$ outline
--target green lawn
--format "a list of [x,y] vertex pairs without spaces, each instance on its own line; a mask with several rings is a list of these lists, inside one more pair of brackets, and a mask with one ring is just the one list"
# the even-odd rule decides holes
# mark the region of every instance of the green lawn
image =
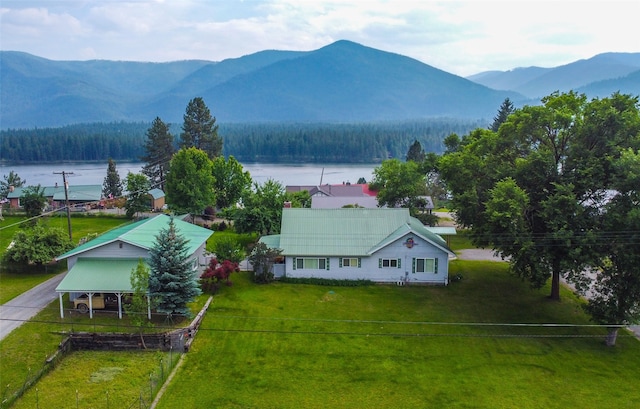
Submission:
[[25,408],[61,408],[65,407],[98,408],[148,408],[158,388],[170,373],[168,363],[170,359],[178,358],[179,354],[173,354],[154,352],[139,352],[81,351],[72,353],[63,360],[54,371],[41,379],[36,388],[31,388],[11,407],[15,409]]
[[640,342],[631,336],[620,337],[616,348],[605,348],[602,338],[605,330],[590,328],[554,328],[457,325],[453,323],[561,323],[590,324],[576,298],[565,290],[562,303],[547,300],[548,288],[537,291],[507,273],[505,263],[455,261],[452,265],[453,274],[460,272],[464,279],[447,287],[408,287],[380,286],[347,288],[283,284],[253,285],[242,275],[235,277],[233,287],[226,288],[214,299],[192,349],[160,403],[159,408],[198,407],[235,408],[332,408],[415,408],[436,407],[459,408],[559,408],[640,407]]
[[[190,352],[162,398],[158,408],[326,408],[413,408],[436,407],[459,408],[559,408],[640,407],[640,342],[623,331],[615,349],[603,346],[604,329],[585,327],[542,327],[485,325],[499,323],[554,323],[591,324],[581,308],[581,301],[564,289],[560,303],[547,300],[549,289],[531,290],[528,284],[508,274],[506,263],[456,260],[451,265],[451,275],[460,273],[464,279],[447,287],[330,287],[286,284],[254,285],[245,273],[232,275],[233,287],[223,286],[211,305]],[[155,353],[107,353],[85,352],[71,354],[12,407],[36,407],[36,401],[51,407],[74,406],[78,395],[78,407],[129,407],[136,398],[150,399],[160,356],[167,362],[166,355]],[[128,320],[119,320],[112,314],[98,314],[94,321],[75,313],[60,320],[57,301],[0,342],[0,394],[2,399],[19,389],[32,372],[41,370],[45,358],[53,353],[64,336],[60,331],[127,331]],[[462,236],[452,246],[455,250],[469,246]],[[205,300],[203,295],[194,308]]]
[[[20,271],[8,271],[0,268],[0,304],[4,304],[18,295],[43,282],[64,270],[66,266],[66,262],[60,265],[48,266],[34,266],[25,268]],[[81,238],[91,234],[98,234],[114,228],[130,220],[117,217],[79,216],[72,218],[72,231],[74,240],[76,244]],[[26,218],[15,216],[6,216],[0,222],[0,258],[11,241],[16,231],[25,225],[19,223]],[[45,218],[45,222],[54,227],[59,227],[67,231],[67,218],[56,216]]]

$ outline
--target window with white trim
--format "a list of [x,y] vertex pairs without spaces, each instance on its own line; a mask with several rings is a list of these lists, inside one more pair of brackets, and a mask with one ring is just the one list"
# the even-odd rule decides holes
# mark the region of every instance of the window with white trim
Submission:
[[379,261],[379,268],[401,268],[401,259],[396,259],[380,258]]
[[437,273],[437,259],[433,258],[413,258],[413,264],[412,273]]
[[316,258],[298,257],[295,261],[295,269],[328,269],[328,262],[326,258]]
[[341,258],[341,267],[355,267],[359,268],[361,265],[360,259],[358,258]]

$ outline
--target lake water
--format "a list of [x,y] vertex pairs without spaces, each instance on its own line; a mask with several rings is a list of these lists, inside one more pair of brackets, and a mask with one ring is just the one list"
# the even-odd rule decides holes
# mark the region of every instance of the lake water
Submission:
[[[373,176],[373,170],[380,164],[333,164],[327,165],[265,164],[251,163],[243,164],[243,168],[250,173],[253,181],[261,184],[270,179],[280,182],[283,186],[292,185],[306,185],[356,183],[361,176],[369,183]],[[81,185],[102,185],[107,171],[107,163],[65,162],[66,163],[21,165],[0,165],[0,176],[4,181],[4,176],[13,170],[29,185],[53,186],[57,183],[62,184],[62,172],[67,173],[67,179],[70,184]],[[125,178],[128,172],[139,173],[144,164],[137,162],[116,162],[116,168],[121,178]]]

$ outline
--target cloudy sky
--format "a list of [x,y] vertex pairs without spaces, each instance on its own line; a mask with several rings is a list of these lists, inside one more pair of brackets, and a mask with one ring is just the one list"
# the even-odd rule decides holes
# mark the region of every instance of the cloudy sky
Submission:
[[503,70],[532,65],[552,67],[591,57],[602,52],[640,52],[640,1],[512,1],[497,2],[475,1],[432,1],[372,0],[350,1],[286,0],[23,0],[0,0],[0,49],[22,51],[55,60],[79,60],[96,59],[162,62],[189,59],[219,60],[238,57],[267,49],[310,51],[342,39],[350,40],[367,46],[408,56],[449,72],[464,76],[487,70]]

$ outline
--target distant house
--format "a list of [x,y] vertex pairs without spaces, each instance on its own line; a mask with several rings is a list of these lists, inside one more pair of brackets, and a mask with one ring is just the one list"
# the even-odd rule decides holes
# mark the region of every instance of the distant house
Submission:
[[[71,300],[82,294],[88,294],[90,299],[94,293],[114,293],[118,298],[118,306],[120,318],[122,314],[121,301],[122,295],[132,292],[130,280],[131,271],[135,269],[140,259],[144,260],[148,258],[150,249],[154,246],[156,237],[162,229],[167,229],[171,218],[161,214],[110,231],[57,257],[56,261],[67,260],[68,272],[56,289],[59,295],[61,317],[64,317],[63,294],[68,292]],[[175,218],[176,231],[188,241],[188,252],[194,271],[203,269],[207,262],[204,254],[207,240],[213,233],[212,231]]]
[[374,208],[378,207],[376,192],[370,190],[368,184],[353,184],[345,183],[347,184],[311,186],[286,186],[287,192],[293,192],[307,190],[311,197],[311,208],[322,208],[326,209],[335,208],[341,208],[346,206],[370,208]]
[[283,262],[274,266],[274,276],[329,278],[334,279],[369,280],[382,283],[415,284],[448,284],[448,259],[455,256],[442,237],[432,232],[418,220],[410,216],[408,209],[390,209],[386,208],[368,209],[359,208],[319,209],[284,208],[282,218],[281,231],[279,235],[264,236],[259,240],[269,247],[282,249]]
[[[48,202],[51,207],[56,208],[64,207],[66,204],[66,198],[67,195],[71,207],[80,210],[91,204],[98,204],[102,196],[102,185],[72,185],[68,186],[68,191],[65,197],[65,191],[64,187],[56,184],[55,186],[49,186],[41,187]],[[21,198],[24,194],[24,190],[28,187],[21,187],[10,190],[7,196],[10,202],[10,207],[16,209],[22,207]]]

